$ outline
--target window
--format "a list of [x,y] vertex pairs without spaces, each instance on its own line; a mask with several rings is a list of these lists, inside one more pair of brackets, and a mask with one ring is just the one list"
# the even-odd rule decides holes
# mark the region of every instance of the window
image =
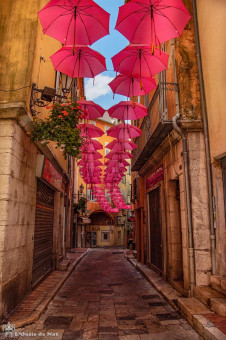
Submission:
[[93,195],[92,193],[91,195],[91,190],[87,188],[87,200],[91,201],[95,201],[95,199]]
[[102,231],[102,235],[101,233],[102,238],[101,236],[102,242],[109,242],[110,240],[110,235],[109,231]]

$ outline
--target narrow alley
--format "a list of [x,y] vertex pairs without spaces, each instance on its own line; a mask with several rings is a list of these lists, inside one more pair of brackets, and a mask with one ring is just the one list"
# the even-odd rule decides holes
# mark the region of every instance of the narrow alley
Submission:
[[[46,311],[37,322],[22,329],[17,329],[16,334],[24,332],[18,339],[44,339],[42,338],[69,340],[83,339],[102,340],[143,340],[182,339],[193,340],[201,338],[183,318],[177,314],[174,310],[157,292],[146,280],[125,258],[123,249],[114,248],[102,249],[91,249],[66,282],[50,304]],[[27,338],[25,333],[30,334]]]

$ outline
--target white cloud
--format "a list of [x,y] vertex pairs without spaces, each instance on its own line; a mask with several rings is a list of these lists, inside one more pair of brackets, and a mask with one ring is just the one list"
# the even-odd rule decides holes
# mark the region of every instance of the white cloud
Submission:
[[108,83],[114,79],[113,77],[102,75],[97,75],[94,80],[92,79],[90,79],[86,80],[85,85],[85,91],[86,99],[88,100],[92,100],[99,97],[107,94],[111,92],[111,90],[109,86],[108,87]]

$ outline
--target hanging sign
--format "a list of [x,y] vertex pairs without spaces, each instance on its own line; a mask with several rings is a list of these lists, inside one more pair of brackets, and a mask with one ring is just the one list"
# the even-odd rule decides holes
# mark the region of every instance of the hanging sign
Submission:
[[146,190],[150,189],[153,186],[160,181],[163,180],[164,174],[163,169],[163,165],[161,166],[152,174],[147,178],[146,183]]

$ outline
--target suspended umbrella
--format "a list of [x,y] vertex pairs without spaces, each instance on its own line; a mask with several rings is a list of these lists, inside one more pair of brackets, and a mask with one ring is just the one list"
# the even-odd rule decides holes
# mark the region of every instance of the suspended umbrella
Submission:
[[166,69],[167,68],[169,55],[166,53],[156,48],[155,48],[153,53],[150,45],[135,44],[133,45],[131,44],[125,48],[117,54],[111,58],[113,63],[114,69],[117,72],[134,77],[138,77],[141,82],[142,77],[151,77],[156,74]]
[[93,78],[100,73],[106,70],[106,64],[104,56],[98,52],[93,50],[87,46],[79,45],[74,46],[70,45],[71,46],[64,46],[50,57],[55,69],[56,70],[65,74],[73,78]]
[[97,146],[93,143],[84,143],[82,147],[81,146],[81,151],[85,153],[86,152],[92,152],[100,149],[104,149],[103,148],[101,144],[101,148]]
[[90,166],[96,166],[103,165],[102,162],[101,162],[98,160],[89,161],[89,163],[85,160],[80,160],[78,163],[78,165],[82,166],[86,166],[88,164]]
[[60,41],[65,45],[74,45],[78,44],[85,45],[90,45],[109,33],[109,19],[110,15],[92,0],[50,0],[45,7],[40,10],[38,14],[43,28],[44,33]]
[[82,108],[85,112],[85,119],[94,119],[102,117],[104,115],[105,111],[101,106],[97,104],[92,101],[80,100],[77,101],[77,102]]
[[120,166],[126,166],[130,165],[126,160],[122,160],[119,162],[116,160],[109,160],[105,162],[105,165],[110,166],[117,166],[115,165]]
[[120,7],[116,25],[116,29],[128,39],[131,43],[150,44],[156,46],[163,42],[180,36],[191,16],[181,0],[131,0],[130,2]]
[[83,123],[78,125],[77,128],[81,130],[81,137],[88,138],[90,138],[101,137],[104,133],[101,129],[93,125],[94,124]]
[[[157,86],[155,79],[151,77],[142,77],[139,79],[135,77],[132,77],[128,75],[119,74],[119,75],[108,84],[112,90],[114,94],[116,93],[127,97],[131,97],[145,95],[154,90]],[[141,90],[140,83],[140,79],[143,85],[143,87]]]
[[109,112],[110,117],[115,118],[122,120],[136,120],[141,118],[147,115],[147,108],[143,105],[139,103],[136,103],[132,101],[122,101],[108,109],[108,114]]
[[107,135],[113,137],[120,139],[120,138],[125,139],[131,139],[137,137],[141,135],[141,130],[135,126],[128,124],[120,124],[118,125],[113,127],[109,129],[108,128]]
[[98,153],[92,152],[94,153],[82,154],[82,160],[91,161],[95,160],[103,158],[102,157],[102,155],[97,152]]
[[103,147],[102,144],[98,141],[94,139],[88,138],[83,138],[84,143],[82,147],[82,150],[88,146],[89,147],[91,147],[92,144],[93,146],[95,149],[95,150],[99,150],[104,148]]
[[117,150],[121,151],[122,149],[125,150],[132,150],[138,147],[137,146],[137,145],[131,141],[127,140],[121,141],[121,142],[116,139],[114,140],[108,144],[107,143],[106,148],[111,149],[109,150],[119,151]]
[[133,154],[132,156],[131,153],[124,151],[112,151],[108,153],[105,157],[106,158],[114,160],[115,159],[129,159],[133,158]]

